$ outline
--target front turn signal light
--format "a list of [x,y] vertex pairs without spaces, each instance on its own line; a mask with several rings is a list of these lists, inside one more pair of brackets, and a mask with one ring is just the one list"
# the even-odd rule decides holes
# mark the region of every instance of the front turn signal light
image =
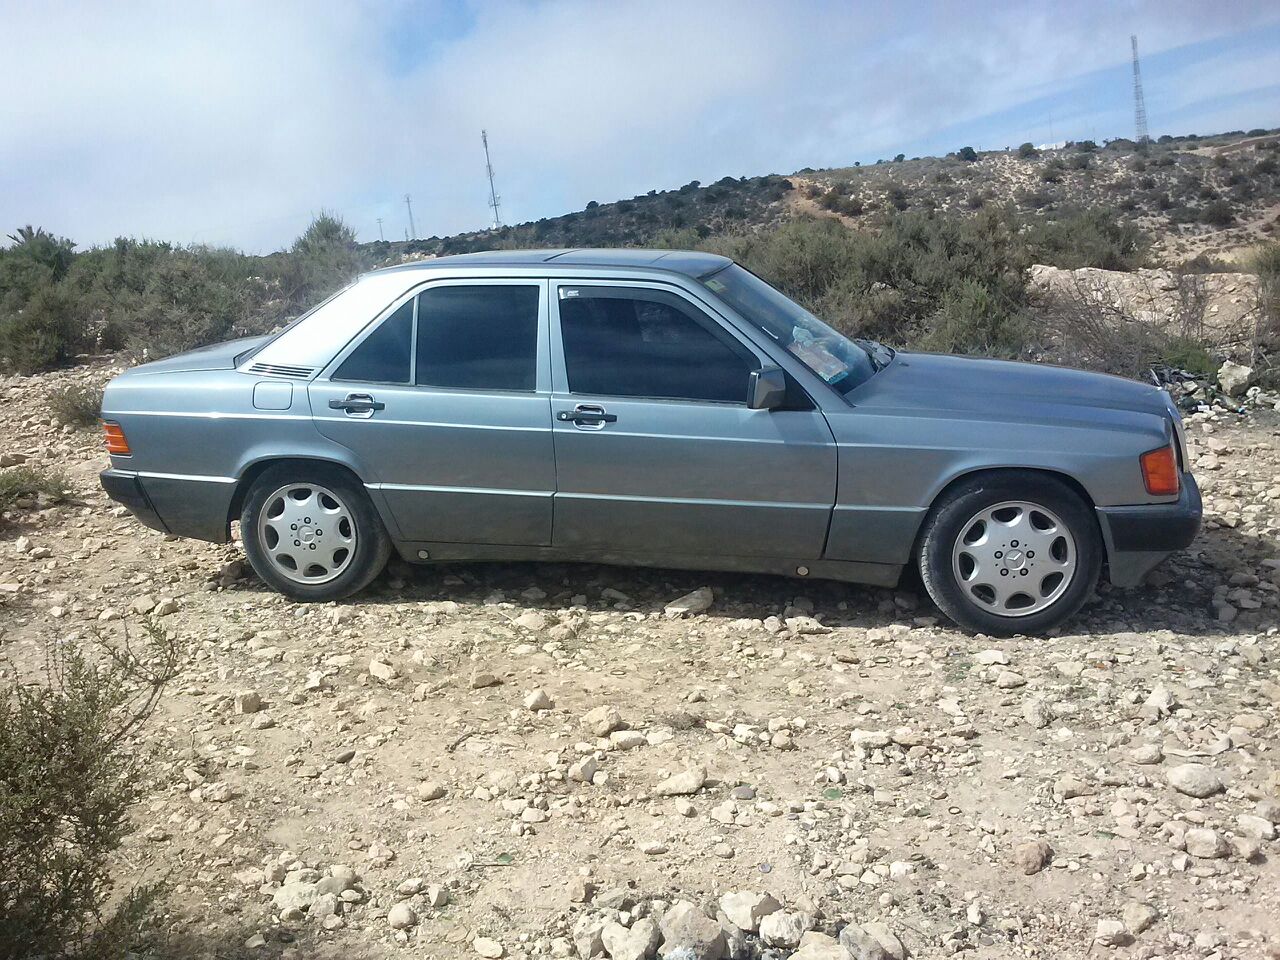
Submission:
[[106,448],[109,454],[120,456],[131,456],[131,451],[129,445],[122,428],[118,423],[104,421],[103,425]]
[[1178,468],[1176,454],[1171,444],[1167,446],[1141,454],[1140,461],[1145,488],[1150,495],[1167,496],[1177,495],[1180,491],[1180,474]]

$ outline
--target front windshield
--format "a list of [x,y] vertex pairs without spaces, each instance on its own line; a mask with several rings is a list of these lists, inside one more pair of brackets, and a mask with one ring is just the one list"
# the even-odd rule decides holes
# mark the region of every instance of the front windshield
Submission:
[[782,346],[816,375],[842,394],[846,394],[869,378],[892,358],[892,350],[872,341],[851,340],[836,331],[752,273],[737,264],[732,264],[708,276],[700,278],[700,282],[740,314]]

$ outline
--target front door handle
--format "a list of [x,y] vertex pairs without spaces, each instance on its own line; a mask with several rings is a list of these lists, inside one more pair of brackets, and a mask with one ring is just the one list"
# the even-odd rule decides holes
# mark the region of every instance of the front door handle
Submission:
[[331,409],[344,410],[349,417],[364,418],[370,418],[375,411],[385,410],[385,403],[376,401],[372,395],[352,393],[341,399],[330,399],[328,405]]
[[572,410],[565,410],[558,412],[557,419],[563,422],[570,422],[582,428],[593,429],[600,429],[607,423],[613,423],[617,421],[617,416],[606,412],[602,406],[591,404],[579,404]]

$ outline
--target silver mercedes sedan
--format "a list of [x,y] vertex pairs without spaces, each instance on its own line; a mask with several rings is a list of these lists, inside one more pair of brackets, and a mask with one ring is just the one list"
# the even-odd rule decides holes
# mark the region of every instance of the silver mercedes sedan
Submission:
[[635,250],[484,252],[373,271],[272,336],[225,343],[139,366],[111,381],[102,412],[111,467],[100,476],[106,491],[147,525],[177,535],[224,543],[238,520],[248,559],[264,582],[298,600],[330,601],[359,591],[380,573],[393,550],[407,561],[558,560],[756,572],[893,586],[912,564],[937,607],[966,628],[991,634],[1036,633],[1060,624],[1083,604],[1103,570],[1116,586],[1136,585],[1163,557],[1190,544],[1201,522],[1201,498],[1187,467],[1179,414],[1165,391],[1139,382],[1050,366],[895,351],[876,342],[846,338],[732,260],[701,253]]

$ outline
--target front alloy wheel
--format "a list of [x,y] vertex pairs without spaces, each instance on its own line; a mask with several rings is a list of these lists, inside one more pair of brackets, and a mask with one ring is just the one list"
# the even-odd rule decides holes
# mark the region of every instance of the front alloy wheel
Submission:
[[1068,484],[1049,475],[1011,471],[977,476],[958,485],[933,507],[922,529],[918,561],[922,581],[931,598],[946,615],[965,628],[989,634],[1037,633],[1059,625],[1079,609],[1098,580],[1103,557],[1101,536],[1092,510]]
[[980,510],[962,526],[952,549],[953,573],[970,599],[1000,616],[1023,617],[1051,607],[1070,586],[1077,568],[1075,540],[1066,524],[1046,506],[1025,501],[1005,501]]

